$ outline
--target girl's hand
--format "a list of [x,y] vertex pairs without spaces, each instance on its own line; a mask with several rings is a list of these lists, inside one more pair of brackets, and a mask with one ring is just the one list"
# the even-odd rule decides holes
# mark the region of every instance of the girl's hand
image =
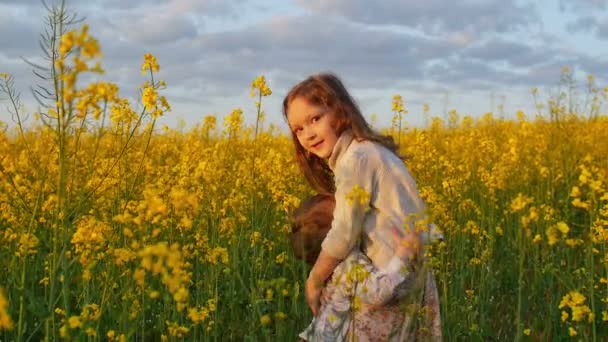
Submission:
[[404,261],[408,261],[412,259],[420,253],[421,244],[420,237],[417,233],[410,231],[405,232],[405,235],[401,236],[397,228],[393,228],[393,237],[395,241],[396,249],[395,254]]
[[328,291],[328,287],[323,287],[321,294],[320,300],[321,306],[325,305],[329,300],[332,294]]
[[323,284],[311,273],[308,278],[306,282],[305,288],[305,292],[306,300],[314,316],[317,316],[319,311],[321,293],[323,288]]

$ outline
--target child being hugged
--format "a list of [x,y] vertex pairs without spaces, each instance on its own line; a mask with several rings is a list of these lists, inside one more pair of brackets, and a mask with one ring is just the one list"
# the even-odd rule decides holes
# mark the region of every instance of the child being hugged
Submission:
[[[435,227],[425,223],[425,206],[420,196],[415,182],[398,153],[398,148],[392,138],[383,136],[371,129],[354,100],[338,78],[331,74],[318,74],[309,77],[292,88],[283,101],[283,111],[290,128],[295,147],[295,158],[305,178],[316,191],[322,194],[335,194],[335,206],[331,227],[322,244],[320,252],[306,282],[305,291],[307,301],[314,315],[318,314],[322,288],[338,264],[348,256],[360,243],[364,253],[379,271],[385,272],[396,251],[393,229],[403,227],[402,232],[418,232],[422,243],[427,241],[428,230]],[[409,325],[410,319],[404,319],[404,324]]]
[[[412,280],[412,274],[405,266],[411,262],[418,252],[415,246],[418,241],[418,236],[415,232],[406,233],[401,239],[395,230],[393,237],[397,247],[394,255],[389,262],[385,271],[378,270],[358,247],[353,249],[347,257],[337,265],[325,289],[326,298],[313,322],[298,336],[305,341],[349,341],[355,334],[358,341],[389,341],[392,336],[398,336],[400,332],[396,330],[390,319],[375,323],[372,330],[364,331],[353,329],[355,308],[357,301],[364,305],[382,306],[388,303],[395,298],[399,287],[407,286]],[[335,206],[334,197],[329,195],[316,195],[304,201],[294,214],[290,240],[295,256],[313,265],[319,254],[322,242],[331,226],[333,210]],[[391,317],[398,320],[400,317]]]

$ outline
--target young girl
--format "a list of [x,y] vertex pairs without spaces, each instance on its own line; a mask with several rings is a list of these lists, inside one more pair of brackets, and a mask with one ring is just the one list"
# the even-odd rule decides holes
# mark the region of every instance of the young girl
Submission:
[[[407,247],[416,243],[418,239],[417,233],[410,233],[401,238],[395,233],[393,238],[397,246],[395,254],[389,262],[386,271],[382,272],[375,268],[359,248],[355,248],[335,269],[325,289],[328,298],[321,306],[318,316],[314,318],[312,323],[299,335],[301,339],[308,341],[346,341],[355,336],[358,341],[379,341],[402,340],[401,331],[395,329],[402,318],[397,315],[386,316],[381,320],[368,325],[368,329],[356,329],[355,324],[368,323],[355,320],[357,301],[362,305],[386,305],[395,297],[400,287],[407,288],[418,279],[404,266],[412,261],[417,252],[414,248]],[[331,226],[332,214],[335,204],[333,196],[325,195],[317,195],[304,201],[294,213],[292,232],[290,236],[291,244],[296,256],[312,265],[318,256],[321,244]],[[428,330],[426,334],[416,333],[419,340],[429,339],[435,341],[442,338],[437,314],[439,305],[434,284],[429,282],[423,297],[424,304],[433,310],[428,311]]]
[[[338,264],[361,242],[364,253],[380,271],[384,271],[395,252],[395,243],[392,237],[393,227],[403,227],[408,231],[428,230],[424,220],[425,205],[420,197],[415,182],[397,153],[397,147],[391,138],[383,136],[373,131],[365,120],[358,107],[339,79],[331,74],[317,74],[310,77],[293,87],[283,101],[283,111],[291,130],[296,152],[296,159],[303,174],[313,188],[324,195],[334,193],[336,202],[331,229],[323,241],[321,250],[306,282],[305,291],[307,301],[314,315],[318,313],[320,296],[323,286]],[[403,324],[409,324],[410,320],[406,319]]]

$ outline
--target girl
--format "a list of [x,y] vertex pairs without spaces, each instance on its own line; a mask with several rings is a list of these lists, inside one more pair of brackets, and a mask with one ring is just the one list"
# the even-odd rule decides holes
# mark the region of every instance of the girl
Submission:
[[[383,272],[396,251],[392,233],[393,227],[404,227],[409,231],[428,231],[428,225],[424,219],[425,206],[418,192],[415,182],[397,153],[397,147],[391,138],[383,136],[373,131],[365,120],[358,107],[339,79],[333,74],[317,74],[310,77],[293,87],[283,101],[283,111],[291,130],[296,152],[296,160],[304,176],[314,189],[323,194],[335,194],[335,205],[331,229],[323,241],[320,253],[306,281],[305,292],[308,304],[316,317],[318,312],[321,289],[340,261],[344,259],[360,241],[364,252],[376,268]],[[405,319],[403,324],[408,325],[411,320]]]
[[[361,304],[374,305],[384,305],[394,298],[399,287],[406,287],[417,279],[405,266],[415,257],[417,251],[406,246],[416,244],[418,237],[416,233],[410,233],[401,238],[397,235],[395,230],[393,237],[397,245],[395,254],[389,263],[385,272],[377,270],[359,248],[355,248],[335,269],[325,289],[328,298],[321,307],[318,315],[303,333],[299,335],[301,339],[309,341],[341,341],[350,340],[354,334],[358,341],[387,341],[400,335],[400,331],[394,330],[396,325],[391,319],[399,321],[401,317],[387,317],[371,324],[367,330],[354,329],[353,325],[362,323],[353,319],[357,310],[353,306],[358,300]],[[294,212],[292,231],[290,239],[295,256],[312,265],[318,256],[321,244],[331,226],[332,214],[335,204],[333,196],[325,195],[316,195],[304,201],[301,207]],[[423,304],[438,311],[438,303],[435,287],[429,287],[422,297],[428,301]],[[441,327],[438,322],[430,325],[427,335],[417,334],[420,341],[430,336],[433,341],[441,338],[440,328],[433,332],[433,327]],[[439,319],[430,309],[428,315],[429,323]]]

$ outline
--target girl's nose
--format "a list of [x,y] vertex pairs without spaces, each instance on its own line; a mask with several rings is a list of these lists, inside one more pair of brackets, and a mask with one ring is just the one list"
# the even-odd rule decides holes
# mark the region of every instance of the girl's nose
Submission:
[[306,128],[305,129],[305,137],[307,140],[311,140],[315,138],[316,136],[316,134],[313,128],[308,127]]

